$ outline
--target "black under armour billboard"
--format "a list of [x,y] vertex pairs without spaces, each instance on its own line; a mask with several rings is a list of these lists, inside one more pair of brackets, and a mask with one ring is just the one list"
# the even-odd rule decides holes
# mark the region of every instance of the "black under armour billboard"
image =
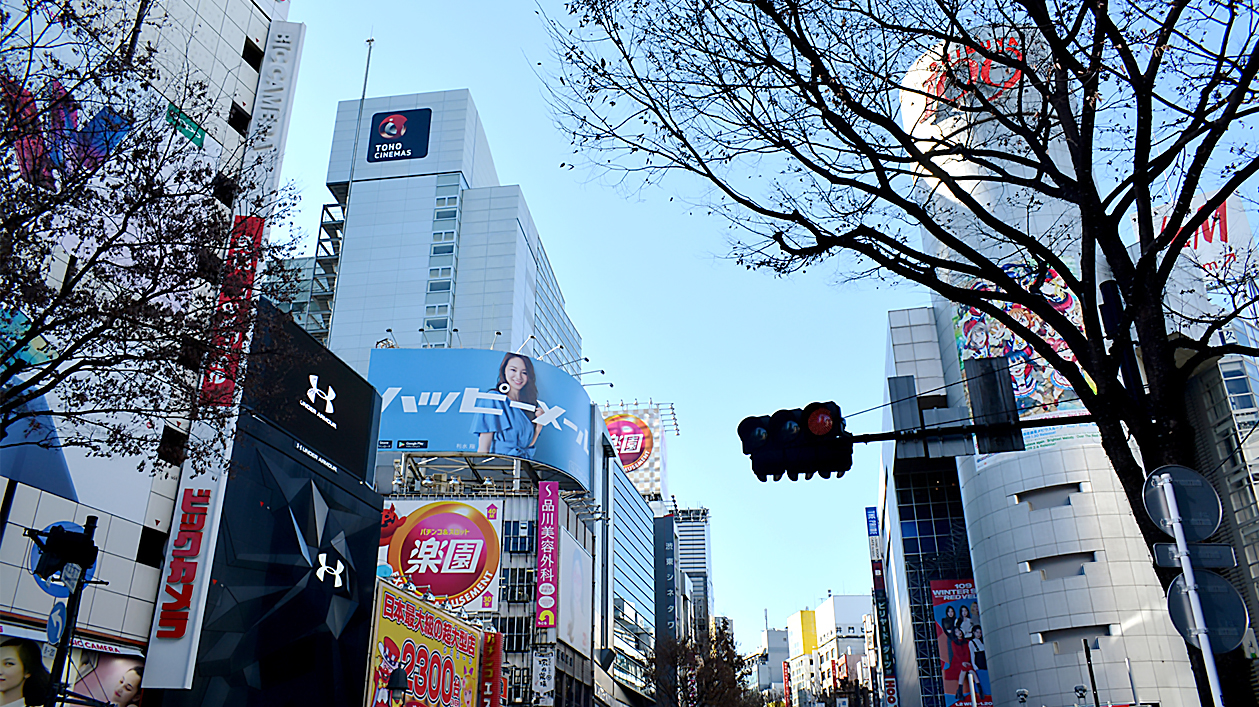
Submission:
[[246,411],[239,418],[209,587],[192,689],[146,691],[145,705],[152,701],[159,707],[270,707],[276,705],[320,705],[358,707],[362,704],[367,668],[382,498],[361,481],[328,469],[301,451],[287,433]]
[[267,301],[260,300],[258,322],[251,348],[250,368],[247,373],[242,406],[291,434],[298,442],[298,451],[325,466],[360,479],[372,478],[381,399],[373,386]]
[[432,112],[430,108],[416,109],[376,113],[372,118],[368,142],[367,162],[371,163],[422,158],[428,154]]

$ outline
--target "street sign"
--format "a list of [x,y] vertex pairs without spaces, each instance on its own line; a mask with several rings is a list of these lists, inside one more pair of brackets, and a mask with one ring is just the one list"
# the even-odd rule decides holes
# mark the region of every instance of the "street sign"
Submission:
[[[1226,653],[1240,646],[1249,624],[1247,611],[1242,596],[1226,579],[1213,572],[1203,570],[1195,572],[1204,620],[1209,633],[1211,648],[1213,653]],[[1194,624],[1185,576],[1182,574],[1175,579],[1168,591],[1168,605],[1173,624],[1186,641],[1196,647],[1200,648],[1199,637],[1193,630]]]
[[1153,471],[1147,476],[1143,490],[1144,505],[1151,518],[1169,536],[1173,535],[1171,527],[1171,514],[1157,481],[1162,474],[1170,474],[1181,516],[1185,540],[1189,542],[1201,541],[1215,533],[1221,523],[1222,513],[1220,498],[1208,480],[1196,471],[1179,465],[1166,465]]
[[57,650],[57,644],[44,643],[41,648],[42,657],[50,660],[55,658]]
[[[1223,543],[1188,543],[1188,549],[1193,567],[1206,569],[1231,568],[1237,565],[1236,557],[1234,549],[1231,545]],[[1154,543],[1154,554],[1155,564],[1160,567],[1171,568],[1180,568],[1181,564],[1176,555],[1176,547],[1174,543]]]
[[46,628],[46,633],[49,644],[57,644],[60,640],[67,618],[67,612],[66,605],[62,602],[57,602],[54,606],[49,615]]
[[82,577],[83,569],[79,564],[69,563],[61,571],[61,580],[70,590],[72,594],[77,588],[79,581]]

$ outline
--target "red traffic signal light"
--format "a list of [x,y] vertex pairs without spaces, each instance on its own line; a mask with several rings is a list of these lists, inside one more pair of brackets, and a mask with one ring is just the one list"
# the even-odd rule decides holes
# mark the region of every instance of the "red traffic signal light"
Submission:
[[739,425],[737,431],[743,445],[743,452],[751,457],[754,473],[764,482],[772,475],[777,482],[785,473],[793,482],[803,473],[808,480],[816,473],[827,479],[833,474],[840,476],[852,466],[852,450],[851,435],[847,434],[839,406],[833,402],[814,402],[802,409],[779,410],[771,416],[756,416],[745,418]]

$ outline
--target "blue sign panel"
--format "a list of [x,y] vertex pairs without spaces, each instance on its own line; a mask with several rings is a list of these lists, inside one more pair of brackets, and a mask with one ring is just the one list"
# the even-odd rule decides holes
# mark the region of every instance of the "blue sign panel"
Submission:
[[865,507],[866,515],[868,536],[873,537],[879,537],[879,526],[877,514],[877,508],[873,507]]
[[520,354],[474,349],[381,349],[372,350],[368,378],[383,397],[379,437],[381,449],[419,450],[517,457],[559,469],[589,489],[590,485],[590,399],[578,380],[556,367]]

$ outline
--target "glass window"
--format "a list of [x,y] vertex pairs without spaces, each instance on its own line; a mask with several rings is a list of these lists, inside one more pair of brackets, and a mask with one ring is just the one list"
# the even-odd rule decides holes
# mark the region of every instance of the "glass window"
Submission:
[[1230,401],[1233,409],[1244,409],[1256,407],[1254,396],[1249,394],[1243,395],[1231,396]]
[[425,326],[426,330],[444,330],[448,328],[448,319],[444,318],[438,319],[425,319]]
[[443,244],[441,245],[433,245],[430,252],[434,255],[450,254],[454,252],[454,244]]
[[441,292],[450,291],[453,282],[449,280],[438,280],[428,282],[428,292]]
[[1225,385],[1229,394],[1242,394],[1251,392],[1247,379],[1243,377],[1241,378],[1230,378],[1225,380]]
[[457,216],[457,209],[440,209],[435,211],[434,219],[438,220],[453,219]]

